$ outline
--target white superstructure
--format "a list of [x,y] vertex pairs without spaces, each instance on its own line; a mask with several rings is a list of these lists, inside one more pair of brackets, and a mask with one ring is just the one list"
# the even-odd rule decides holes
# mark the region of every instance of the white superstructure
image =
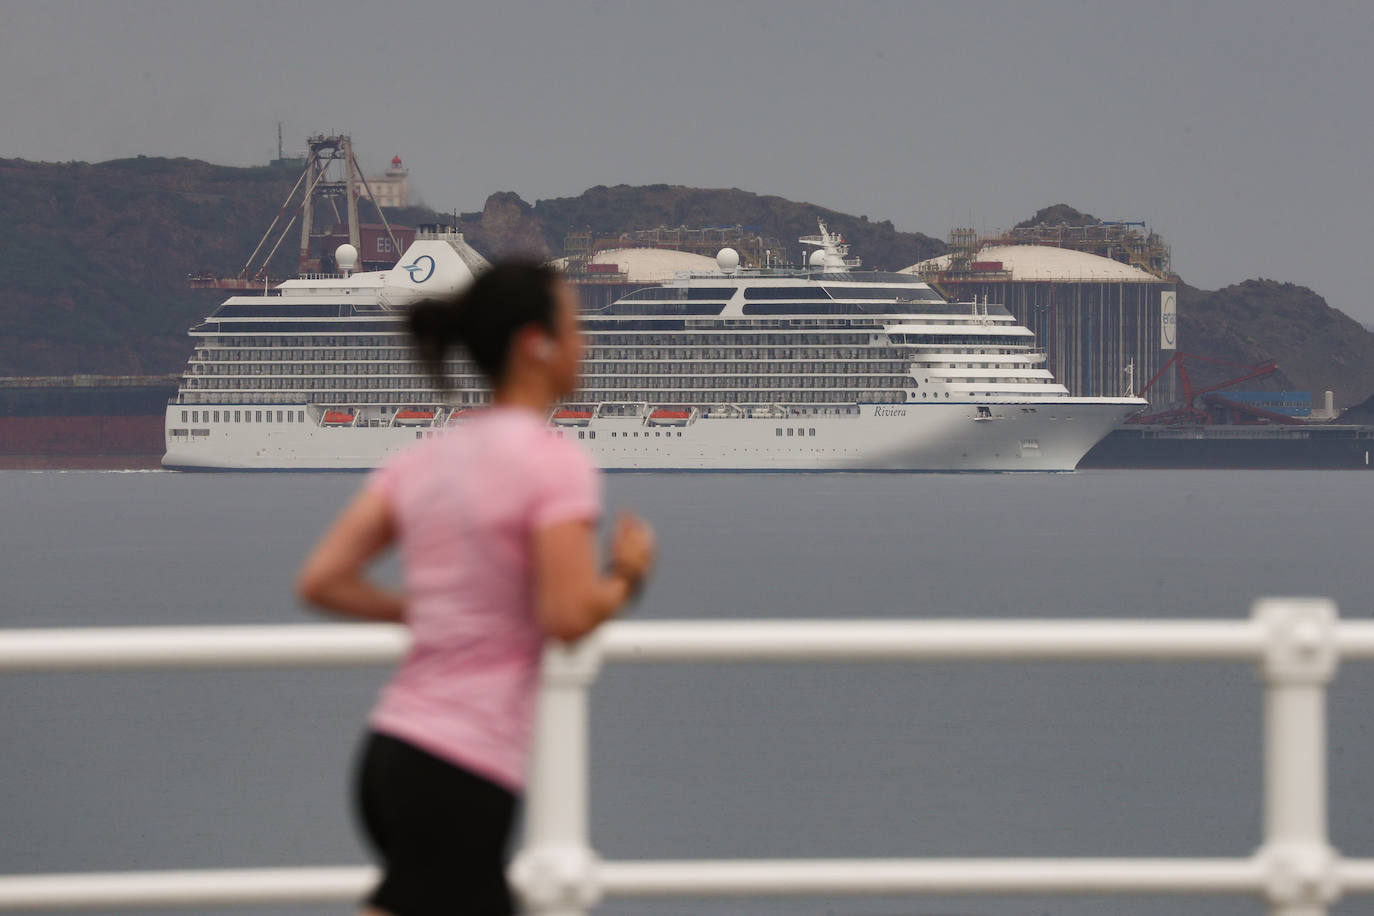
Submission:
[[[1072,470],[1085,452],[1145,401],[1137,398],[1075,398],[1053,379],[1032,334],[998,305],[947,302],[917,276],[856,271],[843,242],[822,226],[806,270],[744,270],[732,249],[722,250],[717,268],[638,289],[603,309],[583,313],[587,344],[582,389],[550,417],[551,434],[578,438],[606,469],[856,470]],[[463,413],[488,405],[490,394],[469,362],[455,356],[447,366],[447,389],[440,390],[413,360],[403,323],[405,307],[419,299],[456,292],[486,265],[457,233],[423,233],[391,271],[287,281],[265,296],[233,296],[189,333],[197,343],[177,397],[167,410],[165,466],[186,469],[369,469],[404,446],[462,424]]]

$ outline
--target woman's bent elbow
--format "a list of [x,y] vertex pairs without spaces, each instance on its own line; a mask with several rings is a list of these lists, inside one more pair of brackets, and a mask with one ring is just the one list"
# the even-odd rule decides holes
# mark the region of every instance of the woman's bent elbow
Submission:
[[297,577],[294,589],[297,599],[305,606],[318,609],[325,606],[327,599],[327,582],[321,578],[305,572]]

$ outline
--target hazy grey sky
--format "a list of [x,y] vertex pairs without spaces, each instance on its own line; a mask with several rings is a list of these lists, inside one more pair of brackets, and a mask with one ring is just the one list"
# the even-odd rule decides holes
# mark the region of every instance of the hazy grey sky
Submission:
[[228,164],[262,163],[275,154],[277,120],[285,122],[289,149],[317,130],[348,132],[369,169],[402,154],[426,203],[441,209],[477,210],[492,190],[515,190],[527,199],[574,195],[595,184],[664,182],[770,193],[861,214],[943,237],[954,224],[994,230],[1061,200],[1103,217],[1145,219],[1172,243],[1175,267],[1189,282],[1211,288],[1257,275],[1306,284],[1361,321],[1374,322],[1374,175],[1374,3],[1366,2],[1054,3],[591,2],[471,4],[446,0],[379,2],[0,2],[0,157],[97,160],[140,154],[195,157]]

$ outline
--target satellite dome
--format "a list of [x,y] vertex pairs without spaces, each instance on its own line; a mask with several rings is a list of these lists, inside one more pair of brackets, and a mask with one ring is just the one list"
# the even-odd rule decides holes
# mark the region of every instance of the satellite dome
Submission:
[[350,244],[345,243],[339,246],[335,252],[335,260],[337,265],[340,270],[346,273],[353,271],[357,267],[358,261],[358,252],[356,248]]
[[822,249],[817,249],[810,254],[809,265],[816,268],[822,268],[827,266],[827,261],[826,252]]
[[716,257],[716,262],[721,271],[728,273],[738,269],[740,262],[740,255],[736,250],[730,247],[725,247],[720,250]]

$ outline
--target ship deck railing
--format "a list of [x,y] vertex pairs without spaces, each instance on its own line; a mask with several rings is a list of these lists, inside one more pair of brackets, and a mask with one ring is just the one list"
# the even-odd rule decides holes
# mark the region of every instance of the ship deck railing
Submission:
[[[713,896],[1205,894],[1248,895],[1266,901],[1270,916],[1323,916],[1343,895],[1374,894],[1374,858],[1344,858],[1331,845],[1327,823],[1327,689],[1341,661],[1374,661],[1374,621],[1341,620],[1333,603],[1323,599],[1263,599],[1241,620],[723,620],[615,622],[571,647],[552,643],[546,650],[523,845],[510,868],[511,881],[535,916],[583,916],[606,897],[702,897]],[[1203,858],[954,858],[602,860],[589,842],[589,689],[605,663],[918,662],[953,661],[1216,661],[1257,663],[1263,684],[1263,841],[1249,855]],[[373,665],[395,662],[408,647],[407,632],[395,625],[304,624],[297,626],[0,630],[0,671],[22,672]],[[376,879],[375,868],[347,865],[326,867],[22,875],[0,877],[0,911],[275,905],[358,900]]]

